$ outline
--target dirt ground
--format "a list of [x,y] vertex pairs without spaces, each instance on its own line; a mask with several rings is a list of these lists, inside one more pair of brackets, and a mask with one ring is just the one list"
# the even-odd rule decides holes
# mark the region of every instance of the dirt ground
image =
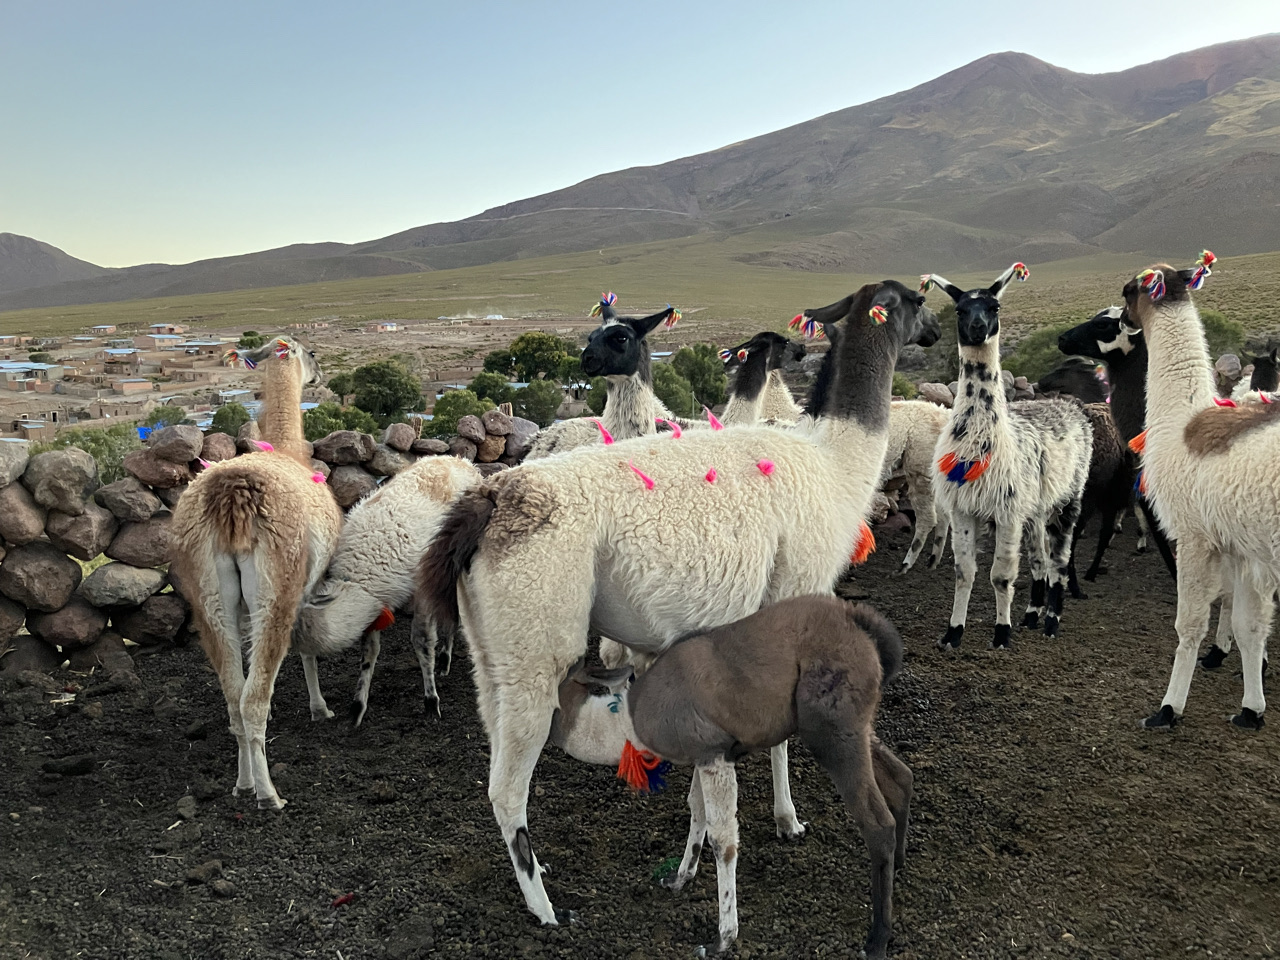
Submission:
[[[525,910],[486,799],[487,758],[464,650],[442,684],[443,718],[423,717],[420,682],[403,620],[388,633],[366,726],[353,735],[343,720],[311,723],[298,659],[289,658],[278,683],[268,750],[289,807],[277,816],[231,796],[235,758],[218,684],[194,646],[139,658],[141,692],[78,698],[91,706],[21,709],[33,691],[0,686],[0,832],[0,956],[53,958],[421,957],[685,957],[716,934],[714,863],[708,860],[684,894],[673,896],[653,882],[654,870],[683,849],[688,772],[677,771],[665,795],[633,799],[609,769],[585,767],[548,747],[535,775],[529,823],[555,905],[579,911],[575,927],[541,929]],[[915,771],[917,784],[906,868],[897,876],[894,956],[899,958],[1108,957],[1272,957],[1280,950],[1280,731],[1271,726],[1252,736],[1225,723],[1241,697],[1238,654],[1218,674],[1197,674],[1184,721],[1171,733],[1145,733],[1136,722],[1160,704],[1173,647],[1174,587],[1155,555],[1135,555],[1132,529],[1119,538],[1088,601],[1069,602],[1060,640],[1017,632],[1011,654],[986,649],[993,607],[989,589],[975,589],[965,646],[953,655],[932,646],[944,628],[952,590],[949,569],[890,576],[908,545],[905,533],[881,534],[879,551],[844,590],[874,602],[897,622],[909,647],[904,674],[885,691],[879,731]],[[767,758],[741,763],[740,956],[855,956],[869,922],[867,859],[830,784],[801,746],[792,745],[792,790],[811,835],[795,846],[774,839]],[[355,652],[321,665],[331,705],[341,711],[357,673]],[[91,757],[84,776],[43,773],[46,760]],[[187,882],[187,872],[216,858],[228,885]],[[189,792],[196,798],[193,820],[181,820],[177,802]]]

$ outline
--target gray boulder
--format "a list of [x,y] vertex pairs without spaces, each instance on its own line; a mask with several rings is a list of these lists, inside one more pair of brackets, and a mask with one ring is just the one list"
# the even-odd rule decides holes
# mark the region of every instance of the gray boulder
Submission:
[[496,409],[485,412],[481,417],[482,424],[486,433],[495,436],[508,436],[512,431],[514,418]]
[[328,484],[339,506],[346,510],[377,488],[377,481],[369,472],[358,466],[350,465],[334,467],[328,479]]
[[161,488],[157,490],[157,494],[164,506],[171,510],[176,506],[178,501],[190,484],[183,483],[169,488]]
[[37,504],[27,489],[18,482],[0,488],[0,538],[16,545],[25,544],[38,539],[42,536],[47,516],[45,508]]
[[26,612],[24,608],[0,596],[0,642],[7,640],[15,635],[26,619]]
[[178,634],[186,620],[187,608],[185,601],[175,593],[165,593],[151,596],[137,609],[111,617],[113,628],[126,638],[140,645],[149,646],[171,642]]
[[374,456],[376,444],[371,436],[353,430],[340,430],[332,433],[313,444],[314,457],[335,466],[352,465],[368,462]]
[[332,468],[322,460],[312,459],[311,464],[312,470],[324,476],[327,481],[332,472]]
[[496,473],[509,468],[506,464],[495,462],[484,462],[476,464],[478,470],[482,477],[489,477]]
[[452,439],[449,443],[449,450],[450,454],[467,460],[474,461],[477,453],[477,445],[472,441],[460,436]]
[[124,457],[123,466],[126,472],[144,484],[156,489],[165,489],[187,483],[192,479],[193,475],[187,463],[177,463],[157,457],[150,449],[134,450]]
[[52,613],[65,605],[81,582],[83,575],[80,565],[49,542],[35,541],[10,550],[0,565],[0,593],[30,610]]
[[412,461],[409,457],[385,444],[377,444],[372,458],[363,466],[374,475],[391,477],[395,475],[411,465]]
[[484,440],[486,433],[484,426],[480,418],[474,415],[465,415],[458,420],[457,427],[458,436],[478,444]]
[[138,606],[162,588],[166,577],[158,570],[151,568],[140,568],[124,563],[114,562],[99,567],[84,580],[79,589],[79,595],[95,607]]
[[435,438],[420,438],[413,442],[410,449],[412,453],[420,455],[441,455],[449,453],[449,445],[445,441]]
[[111,542],[118,530],[119,524],[116,518],[110,511],[94,502],[86,503],[82,515],[75,516],[55,510],[50,511],[46,525],[46,532],[49,539],[56,547],[84,561],[92,560],[104,551]]
[[95,642],[107,624],[107,614],[96,608],[80,597],[73,597],[65,606],[53,612],[35,614],[28,617],[27,625],[30,632],[46,642],[69,648],[85,647]]
[[0,487],[10,484],[21,476],[25,469],[29,459],[29,441],[21,440],[0,439]]
[[896,369],[907,371],[924,369],[929,366],[929,359],[924,348],[917,344],[907,344],[901,348],[896,365]]
[[94,498],[97,503],[111,511],[121,521],[143,521],[148,519],[162,508],[162,502],[151,489],[134,477],[128,477],[99,488],[95,493]]
[[159,458],[177,463],[186,463],[200,456],[204,443],[204,436],[198,426],[178,424],[164,428],[151,434],[149,440],[149,446],[152,453]]
[[235,439],[226,433],[215,432],[204,436],[199,456],[210,462],[218,462],[234,458],[237,452]]
[[104,552],[109,558],[140,567],[154,567],[168,562],[171,539],[168,513],[140,522],[124,524]]
[[919,397],[948,408],[953,407],[954,397],[950,390],[943,384],[927,382],[919,385],[918,389]]
[[0,672],[13,676],[26,671],[33,671],[46,674],[53,673],[59,666],[63,659],[54,648],[36,637],[23,635],[15,637],[9,647],[8,651],[0,660]]
[[413,443],[417,438],[417,434],[413,427],[406,423],[394,423],[387,427],[383,436],[383,443],[392,449],[403,453],[409,451]]
[[540,429],[537,423],[520,417],[512,417],[512,429],[506,440],[505,455],[522,461],[531,448],[537,436]]
[[56,509],[68,514],[79,515],[84,511],[86,502],[99,485],[97,464],[91,455],[75,446],[36,455],[31,458],[20,480],[31,493],[36,502],[47,508]]

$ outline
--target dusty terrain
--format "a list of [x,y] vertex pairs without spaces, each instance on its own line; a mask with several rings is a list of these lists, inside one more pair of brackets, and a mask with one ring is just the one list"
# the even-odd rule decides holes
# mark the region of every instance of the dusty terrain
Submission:
[[[402,621],[387,636],[367,726],[353,736],[341,720],[311,723],[298,659],[289,658],[277,688],[269,750],[288,809],[275,816],[231,796],[235,757],[220,691],[197,648],[173,649],[138,660],[141,691],[78,699],[102,708],[50,708],[32,690],[0,685],[0,957],[298,957],[685,957],[715,934],[714,866],[709,860],[685,894],[674,897],[653,882],[654,870],[682,850],[687,773],[678,771],[666,795],[633,799],[607,769],[584,767],[549,746],[535,774],[530,826],[555,904],[579,911],[579,926],[543,930],[526,914],[486,800],[486,745],[475,711],[465,650],[442,685],[443,718],[422,716],[419,679]],[[1062,639],[1017,633],[1012,654],[985,649],[993,606],[988,589],[976,589],[965,647],[953,656],[933,649],[950,605],[950,570],[890,577],[908,543],[904,533],[880,535],[880,550],[843,590],[872,600],[897,622],[908,644],[906,672],[885,691],[879,730],[915,771],[917,787],[906,869],[898,875],[893,957],[904,958],[1075,956],[1135,958],[1275,956],[1280,942],[1280,729],[1246,735],[1225,723],[1241,694],[1236,654],[1217,675],[1197,674],[1185,721],[1170,734],[1141,732],[1136,721],[1159,704],[1172,651],[1174,586],[1156,557],[1134,555],[1132,529],[1119,538],[1088,601],[1069,602]],[[829,783],[800,746],[793,746],[793,790],[812,834],[797,846],[774,840],[767,759],[741,764],[740,956],[854,956],[868,924],[867,857]],[[341,710],[357,670],[355,652],[321,665],[331,705]],[[187,872],[216,858],[230,888],[186,881]],[[87,775],[42,773],[50,759],[90,756]],[[196,797],[194,820],[181,821],[176,804],[189,791]]]

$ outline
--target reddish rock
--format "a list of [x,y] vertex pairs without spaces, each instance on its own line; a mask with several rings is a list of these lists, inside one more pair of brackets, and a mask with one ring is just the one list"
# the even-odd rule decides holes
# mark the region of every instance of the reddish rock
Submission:
[[507,437],[505,454],[521,462],[532,447],[540,429],[537,423],[520,417],[512,417],[512,431]]
[[948,387],[942,384],[929,382],[920,384],[918,389],[920,398],[930,401],[948,408],[952,408],[954,401],[954,396]]
[[126,613],[113,615],[112,625],[123,637],[141,645],[149,646],[170,642],[177,636],[186,619],[188,606],[181,597],[173,592],[151,596],[139,607]]
[[344,509],[348,509],[365,496],[377,488],[377,480],[369,472],[358,466],[344,465],[334,468],[328,479],[328,484],[338,504]]
[[409,451],[413,443],[417,438],[417,433],[412,426],[406,423],[394,423],[387,427],[383,436],[383,443],[392,449],[403,453]]
[[234,458],[236,454],[236,440],[226,433],[215,432],[209,434],[204,437],[199,455],[203,459],[210,462],[218,462]]
[[28,617],[27,626],[30,632],[46,642],[69,648],[84,647],[96,641],[108,622],[106,613],[96,608],[80,597],[73,597],[65,606],[54,612],[34,614]]
[[168,562],[170,545],[169,514],[164,514],[146,521],[124,524],[104,553],[112,559],[139,567],[154,567]]
[[481,417],[482,424],[486,433],[495,436],[508,436],[512,431],[514,426],[512,417],[496,409],[485,412]]
[[480,418],[474,415],[465,415],[458,420],[457,427],[458,436],[478,444],[484,440],[486,433],[484,426]]
[[507,440],[506,435],[486,435],[485,439],[477,445],[477,451],[476,458],[478,462],[487,463],[497,461],[504,452]]
[[442,440],[435,438],[421,438],[414,441],[411,445],[410,449],[412,453],[420,455],[441,455],[449,453],[449,444]]
[[376,444],[371,436],[350,430],[340,430],[332,433],[313,444],[314,457],[335,466],[360,464],[369,461],[374,455]]
[[47,514],[45,508],[36,503],[28,490],[20,484],[14,483],[0,489],[0,538],[16,545],[25,544],[38,539],[43,535]]
[[0,593],[30,610],[52,612],[66,605],[83,578],[81,566],[49,542],[35,541],[9,551],[0,567]]
[[41,454],[31,457],[20,481],[31,493],[34,500],[42,506],[76,516],[84,511],[86,502],[99,485],[97,464],[91,455],[74,446]]
[[193,475],[187,463],[177,463],[159,458],[150,449],[135,450],[125,456],[123,466],[126,472],[147,486],[157,489],[165,489],[188,483]]
[[77,517],[55,511],[50,512],[46,525],[46,533],[50,541],[58,548],[73,556],[85,561],[92,560],[104,551],[116,534],[119,524],[114,515],[108,510],[91,501],[85,505],[85,512]]

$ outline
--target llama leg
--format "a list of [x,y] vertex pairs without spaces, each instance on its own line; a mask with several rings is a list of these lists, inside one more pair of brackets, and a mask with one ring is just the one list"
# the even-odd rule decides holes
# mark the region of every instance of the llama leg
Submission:
[[719,940],[714,952],[723,952],[730,949],[738,934],[738,921],[736,897],[736,869],[739,840],[737,814],[737,783],[735,766],[726,760],[720,759],[697,769],[703,785],[708,834],[716,859],[719,912]]
[[411,628],[411,645],[419,664],[424,686],[424,708],[426,713],[440,716],[440,705],[435,679],[435,666],[438,636],[438,630],[435,621],[415,614]]
[[1223,590],[1219,605],[1218,618],[1214,643],[1199,660],[1200,666],[1208,671],[1219,668],[1231,650],[1233,639],[1232,629],[1234,588],[1232,584],[1224,580]]
[[905,862],[906,840],[909,823],[910,802],[913,794],[913,775],[909,768],[878,739],[873,737],[871,745],[874,777],[877,785],[885,799],[894,818],[896,835],[894,863],[895,871],[903,868]]
[[772,748],[770,754],[774,796],[774,804],[773,811],[777,836],[785,840],[796,840],[804,835],[807,825],[799,820],[791,795],[789,784],[789,765],[787,740]]
[[1231,722],[1242,728],[1256,730],[1262,728],[1266,703],[1263,687],[1263,674],[1265,670],[1265,646],[1274,611],[1273,595],[1274,587],[1261,584],[1256,567],[1251,563],[1236,561],[1233,616],[1232,625],[1240,645],[1244,692],[1241,712],[1231,717]]
[[[1103,510],[1098,543],[1094,558],[1084,576],[1085,581],[1094,582],[1100,571],[1103,558],[1114,535],[1118,531],[1120,512],[1111,508]],[[1084,522],[1083,516],[1077,525],[1077,540],[1079,531],[1083,528]]]
[[317,658],[313,655],[301,654],[304,676],[308,692],[311,717],[313,721],[333,718],[334,714],[328,707],[319,686]]
[[933,540],[926,568],[931,569],[936,568],[943,556],[951,526],[950,518],[946,511],[935,503],[935,508],[937,512],[937,522],[933,532]]
[[1133,511],[1139,530],[1139,535],[1136,547],[1137,553],[1145,553],[1148,548],[1148,540],[1150,533],[1146,518],[1141,509],[1135,503]]
[[349,710],[352,727],[359,727],[367,710],[372,679],[380,652],[380,631],[371,630],[365,632],[361,641],[361,666],[356,689]]
[[909,494],[915,510],[915,528],[912,542],[906,555],[903,560],[900,572],[904,573],[911,569],[923,551],[936,527],[937,519],[931,485],[927,479],[922,483],[913,481],[909,483]]
[[543,885],[542,872],[533,849],[527,825],[527,803],[530,781],[540,753],[548,737],[553,713],[556,706],[554,687],[512,683],[492,688],[495,699],[490,706],[492,723],[488,725],[491,743],[489,797],[528,909],[544,924],[553,925],[573,921],[573,912],[554,910]]
[[241,632],[241,592],[239,574],[234,558],[226,555],[213,555],[212,569],[200,570],[199,594],[200,600],[191,607],[201,646],[218,677],[227,707],[229,727],[237,742],[237,777],[233,795],[238,796],[254,788],[248,743],[240,710],[240,701],[245,682],[243,664],[243,636]]
[[1040,617],[1046,613],[1046,607],[1048,588],[1048,553],[1046,545],[1046,533],[1042,518],[1029,518],[1024,524],[1024,545],[1029,557],[1032,581],[1029,600],[1023,623],[1024,628],[1034,629],[1038,626]]
[[1081,512],[1081,502],[1077,499],[1067,503],[1047,527],[1050,574],[1044,630],[1045,636],[1056,637],[1062,615],[1066,584],[1071,556],[1073,532]]
[[[1072,599],[1088,599],[1079,586],[1076,565],[1076,553],[1079,540],[1087,523],[1091,519],[1093,511],[1092,506],[1082,509],[1078,522],[1074,527],[1070,537],[1070,546],[1067,565],[1067,587]],[[1106,522],[1104,517],[1104,530]],[[1086,579],[1093,579],[1087,576]]]
[[992,647],[1008,649],[1011,645],[1011,610],[1014,592],[1014,585],[1018,574],[1021,527],[1014,524],[997,525],[990,579],[995,594],[996,620]]
[[955,584],[952,610],[948,630],[937,646],[943,649],[958,648],[962,642],[970,597],[976,574],[976,519],[973,515],[956,512],[952,518],[952,546],[955,559]]
[[1151,505],[1145,497],[1139,497],[1137,501],[1141,515],[1145,519],[1147,532],[1155,544],[1171,575],[1177,578],[1177,565],[1172,546],[1154,515]]
[[444,662],[443,668],[440,672],[442,676],[449,676],[451,669],[453,650],[459,632],[456,628],[444,638],[444,652],[443,656]]
[[1177,608],[1175,626],[1178,637],[1178,644],[1169,684],[1160,710],[1143,721],[1143,726],[1149,729],[1172,727],[1183,713],[1195,665],[1199,645],[1206,633],[1211,605],[1221,588],[1220,557],[1203,541],[1187,536],[1179,541]]
[[688,799],[690,811],[690,826],[684,855],[678,870],[661,881],[662,885],[673,891],[679,891],[697,872],[703,843],[707,832],[707,818],[699,767],[694,767]]

